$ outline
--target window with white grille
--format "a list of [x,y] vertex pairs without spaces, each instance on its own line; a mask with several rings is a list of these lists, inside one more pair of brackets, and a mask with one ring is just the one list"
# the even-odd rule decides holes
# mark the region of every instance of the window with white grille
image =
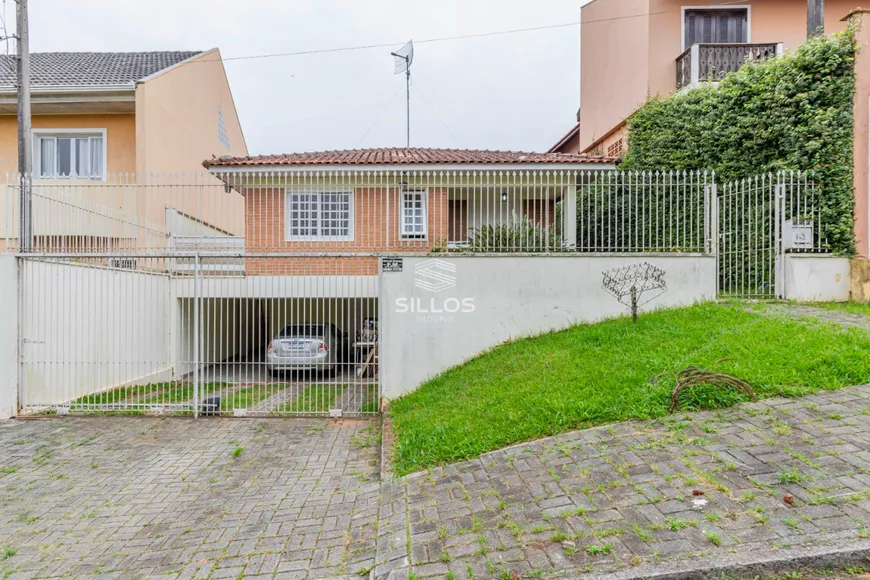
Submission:
[[406,239],[425,238],[427,233],[427,203],[425,190],[402,190],[402,201],[400,217],[401,221],[401,236]]
[[347,241],[353,239],[353,192],[344,190],[332,190],[328,191],[287,191],[286,225],[287,241],[308,241],[312,240],[333,241]]
[[68,133],[61,131],[41,131],[34,131],[34,172],[38,178],[64,178],[105,179],[105,158],[106,152],[105,133],[101,131]]

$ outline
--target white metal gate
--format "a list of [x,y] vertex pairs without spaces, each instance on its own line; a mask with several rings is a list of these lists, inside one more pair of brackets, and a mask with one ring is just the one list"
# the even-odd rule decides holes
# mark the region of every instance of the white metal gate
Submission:
[[176,413],[202,415],[265,416],[323,415],[334,416],[372,415],[380,412],[377,258],[345,255],[272,256],[252,255],[235,258],[213,255],[124,256],[84,254],[28,257],[21,260],[21,309],[20,403],[23,413],[113,412],[123,414]]
[[776,174],[764,174],[719,185],[714,212],[718,229],[714,251],[718,257],[719,296],[724,297],[762,299],[781,298],[785,295],[784,256],[788,252],[828,252],[823,232],[815,185],[808,175],[800,172],[781,172]]

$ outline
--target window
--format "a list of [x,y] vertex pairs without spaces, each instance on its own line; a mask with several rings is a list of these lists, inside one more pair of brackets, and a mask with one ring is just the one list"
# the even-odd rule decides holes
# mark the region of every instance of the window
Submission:
[[218,136],[220,143],[224,145],[227,150],[231,150],[231,148],[227,133],[226,132],[224,120],[220,107],[218,107]]
[[105,132],[52,132],[34,131],[34,170],[39,178],[64,178],[105,179]]
[[401,223],[401,237],[405,239],[421,238],[425,238],[427,233],[426,190],[402,190],[402,202],[400,215]]
[[348,241],[353,239],[353,195],[351,191],[341,190],[330,190],[328,191],[312,191],[308,192],[288,191],[286,216],[288,241],[322,240],[327,241]]
[[740,9],[686,9],[684,13],[684,50],[698,43],[748,43],[748,9],[742,8]]

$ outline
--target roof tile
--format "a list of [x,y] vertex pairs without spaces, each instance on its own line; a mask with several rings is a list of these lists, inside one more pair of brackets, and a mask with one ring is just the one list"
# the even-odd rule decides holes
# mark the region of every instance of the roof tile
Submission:
[[[99,52],[52,52],[31,54],[31,83],[32,87],[49,86],[68,86],[73,87],[129,84],[174,65],[201,53],[201,51],[160,51],[158,52],[131,52],[121,53]],[[15,87],[17,79],[17,58],[13,55],[0,55],[0,87]]]
[[615,163],[617,159],[601,156],[582,154],[554,153],[535,153],[523,152],[455,149],[413,148],[378,148],[267,155],[243,157],[224,157],[207,160],[202,164],[206,167],[281,166],[377,165],[392,165],[499,164],[552,164],[575,163]]

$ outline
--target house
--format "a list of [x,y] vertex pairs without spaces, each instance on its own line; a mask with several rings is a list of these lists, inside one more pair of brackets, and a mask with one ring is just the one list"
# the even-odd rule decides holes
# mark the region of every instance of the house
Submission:
[[[796,48],[806,39],[806,0],[748,0],[744,2],[723,2],[719,0],[593,0],[581,8],[581,102],[574,128],[551,148],[551,152],[575,153],[580,152],[619,156],[627,146],[626,119],[651,95],[666,95],[711,81],[738,68],[749,58],[762,58]],[[840,20],[855,8],[857,0],[825,0],[825,32],[830,33],[845,29],[846,23]]]
[[[147,206],[154,210],[145,217],[140,210],[144,201],[127,185],[149,181],[158,185],[160,175],[201,173],[201,159],[224,155],[245,156],[248,152],[219,50],[175,51],[119,53],[32,53],[31,70],[33,145],[33,197],[34,233],[38,244],[50,239],[66,248],[82,246],[85,238],[101,238],[108,249],[117,245],[126,234],[93,229],[69,216],[98,209],[102,213],[112,211],[120,225],[133,216],[151,221],[155,230],[172,229],[174,234],[210,232],[242,234],[241,198],[236,199],[237,209],[219,214],[162,196],[169,195],[169,188],[152,187]],[[17,57],[0,55],[0,172],[15,174],[18,168],[16,77]],[[0,204],[0,223],[6,226],[5,239],[17,236],[17,183],[13,175]],[[143,245],[141,240],[126,240],[122,243]]]
[[[233,280],[219,277],[201,279],[198,296],[239,299],[232,312],[247,312],[245,319],[259,321],[258,342],[268,341],[282,326],[292,323],[333,323],[342,329],[359,329],[366,318],[378,318],[380,259],[384,255],[496,252],[549,253],[573,249],[577,232],[577,185],[588,173],[613,169],[615,160],[587,155],[417,148],[386,148],[209,159],[203,163],[211,173],[245,198],[245,238],[244,275]],[[442,272],[426,271],[419,282],[437,288],[448,280]],[[177,295],[182,302],[194,297],[194,285],[189,281],[180,284]],[[208,268],[214,258],[200,258],[200,268]],[[205,306],[206,312],[219,311],[219,307]]]
[[[446,252],[451,251],[542,251],[574,247],[576,240],[576,199],[577,171],[613,169],[615,159],[581,154],[542,153],[418,148],[386,148],[211,159],[203,162],[210,172],[245,197],[245,252],[318,253]],[[336,264],[317,259],[305,266],[306,274],[317,275],[330,273]],[[274,274],[270,262],[248,262],[247,275]],[[366,274],[376,274],[376,260],[363,267]]]

